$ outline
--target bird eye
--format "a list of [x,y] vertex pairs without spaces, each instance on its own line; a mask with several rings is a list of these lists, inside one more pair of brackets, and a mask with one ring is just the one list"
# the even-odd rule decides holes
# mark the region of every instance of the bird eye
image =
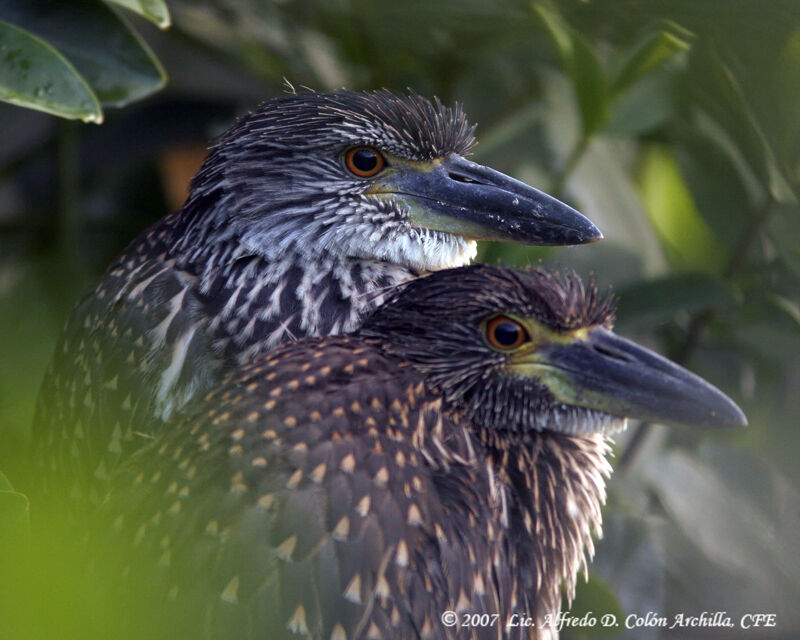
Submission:
[[530,340],[529,336],[525,328],[517,321],[505,316],[498,316],[491,319],[486,325],[485,331],[487,339],[490,345],[496,349],[506,351],[514,349],[520,346],[525,342]]
[[386,162],[382,155],[374,149],[369,147],[361,146],[348,149],[344,157],[345,165],[350,172],[360,177],[371,177],[379,173],[385,166]]

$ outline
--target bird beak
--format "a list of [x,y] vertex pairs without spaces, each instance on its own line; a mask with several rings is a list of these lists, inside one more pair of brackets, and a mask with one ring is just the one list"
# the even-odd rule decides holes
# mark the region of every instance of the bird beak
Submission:
[[724,427],[747,426],[747,419],[741,409],[722,392],[698,376],[653,352],[617,335],[601,326],[586,330],[578,330],[564,340],[553,341],[520,353],[512,359],[512,369],[524,375],[533,376],[548,388],[561,403],[598,410],[608,414],[662,423],[709,427]]
[[476,240],[497,240],[536,245],[572,245],[593,242],[602,238],[602,234],[586,217],[562,202],[528,185],[492,169],[467,160],[459,155],[453,154],[431,164],[414,163],[394,165],[385,177],[379,179],[367,192],[374,195],[391,194],[393,199],[400,199],[407,207],[412,218],[419,226],[459,235]]

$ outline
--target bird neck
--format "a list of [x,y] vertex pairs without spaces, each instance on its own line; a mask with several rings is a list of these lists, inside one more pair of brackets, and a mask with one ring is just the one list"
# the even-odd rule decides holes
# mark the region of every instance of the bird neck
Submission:
[[601,508],[605,501],[605,479],[610,475],[611,467],[606,458],[610,448],[602,435],[573,436],[547,431],[537,431],[525,434],[503,432],[481,433],[481,439],[486,455],[493,493],[499,502],[500,529],[505,532],[509,566],[516,570],[516,596],[512,595],[520,610],[525,610],[541,624],[547,615],[555,616],[560,609],[562,587],[566,588],[568,601],[573,599],[577,574],[580,569],[587,571],[587,562],[594,553],[593,535],[601,537]]
[[385,295],[395,286],[419,275],[419,271],[405,265],[332,251],[325,247],[311,248],[290,244],[282,251],[257,251],[219,220],[218,208],[226,206],[226,199],[215,192],[204,198],[194,197],[179,211],[160,222],[157,234],[168,257],[175,260],[175,268],[196,276],[195,289],[206,305],[218,310],[219,323],[232,327],[231,323],[247,320],[251,323],[234,327],[231,333],[231,350],[243,362],[260,351],[272,348],[288,340],[306,336],[337,334],[351,331],[358,326],[363,315],[382,303]]

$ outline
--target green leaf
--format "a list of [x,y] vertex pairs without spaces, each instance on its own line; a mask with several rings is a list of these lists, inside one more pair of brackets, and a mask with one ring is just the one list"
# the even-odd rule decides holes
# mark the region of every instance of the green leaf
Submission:
[[[73,3],[60,3],[55,6],[47,0],[26,0],[26,3],[4,7],[7,19],[22,28],[27,29],[47,41],[69,60],[88,83],[103,106],[119,107],[143,98],[164,86],[167,77],[157,60],[143,40],[118,13],[103,3],[81,3],[79,11]],[[1,7],[6,0],[0,0]]]
[[13,104],[38,110],[66,118],[98,123],[102,122],[103,114],[97,99],[86,82],[68,60],[49,44],[25,30],[0,20],[0,99]]
[[583,128],[583,136],[587,138],[597,131],[609,118],[609,99],[606,79],[602,66],[587,40],[578,32],[569,26],[553,8],[536,2],[534,9],[555,47],[565,69],[572,79],[581,115]]
[[[618,97],[646,75],[679,53],[688,50],[691,46],[687,38],[665,30],[659,30],[646,36],[632,49],[612,85],[611,93],[614,98]],[[681,29],[676,26],[674,31]]]
[[[576,637],[600,637],[619,633],[619,625],[610,623],[611,617],[604,627],[603,616],[611,615],[619,623],[624,617],[624,612],[615,592],[612,586],[604,580],[593,573],[587,582],[579,582],[576,589],[576,596],[572,604],[569,608],[569,614],[572,619],[583,619],[587,621],[587,626],[580,629],[580,633],[576,633]],[[591,625],[588,621],[594,619],[595,623]]]
[[602,127],[609,118],[609,104],[606,79],[600,63],[587,41],[575,32],[575,58],[573,75],[583,122],[584,135],[588,137]]
[[645,153],[642,168],[640,186],[641,196],[649,218],[666,248],[674,264],[681,269],[718,273],[726,266],[727,254],[699,213],[681,173],[679,165],[671,148],[660,145],[652,145]]
[[640,326],[649,327],[672,320],[677,314],[698,312],[711,308],[724,308],[736,305],[739,299],[735,291],[718,278],[702,273],[686,273],[636,282],[623,288],[618,291],[619,301],[617,315],[620,326],[631,328]]
[[169,28],[171,22],[170,15],[166,3],[162,0],[106,0],[106,2],[113,3],[126,8],[148,19],[163,29]]

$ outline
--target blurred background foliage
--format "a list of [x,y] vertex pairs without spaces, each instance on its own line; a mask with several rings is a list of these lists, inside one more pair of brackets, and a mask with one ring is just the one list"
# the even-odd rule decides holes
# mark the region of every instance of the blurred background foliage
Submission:
[[[618,438],[604,532],[588,584],[581,584],[573,613],[670,614],[726,611],[736,620],[746,612],[778,613],[777,629],[685,629],[679,637],[797,638],[800,631],[800,465],[800,207],[800,5],[794,0],[492,0],[389,1],[323,0],[0,0],[0,99],[29,109],[0,103],[0,470],[0,532],[24,530],[27,503],[12,487],[26,482],[25,455],[34,399],[57,336],[73,302],[135,234],[182,203],[188,180],[201,162],[209,140],[256,103],[285,91],[284,81],[318,90],[410,87],[422,94],[462,103],[479,128],[475,158],[567,200],[599,224],[606,238],[593,246],[555,249],[483,245],[482,261],[568,266],[613,287],[619,297],[618,330],[687,365],[722,388],[745,408],[751,427],[737,432],[699,432],[636,424]],[[656,628],[640,628],[622,635],[647,639],[664,635]],[[566,638],[602,635],[598,628],[564,632]],[[47,115],[103,123],[100,127]]]

